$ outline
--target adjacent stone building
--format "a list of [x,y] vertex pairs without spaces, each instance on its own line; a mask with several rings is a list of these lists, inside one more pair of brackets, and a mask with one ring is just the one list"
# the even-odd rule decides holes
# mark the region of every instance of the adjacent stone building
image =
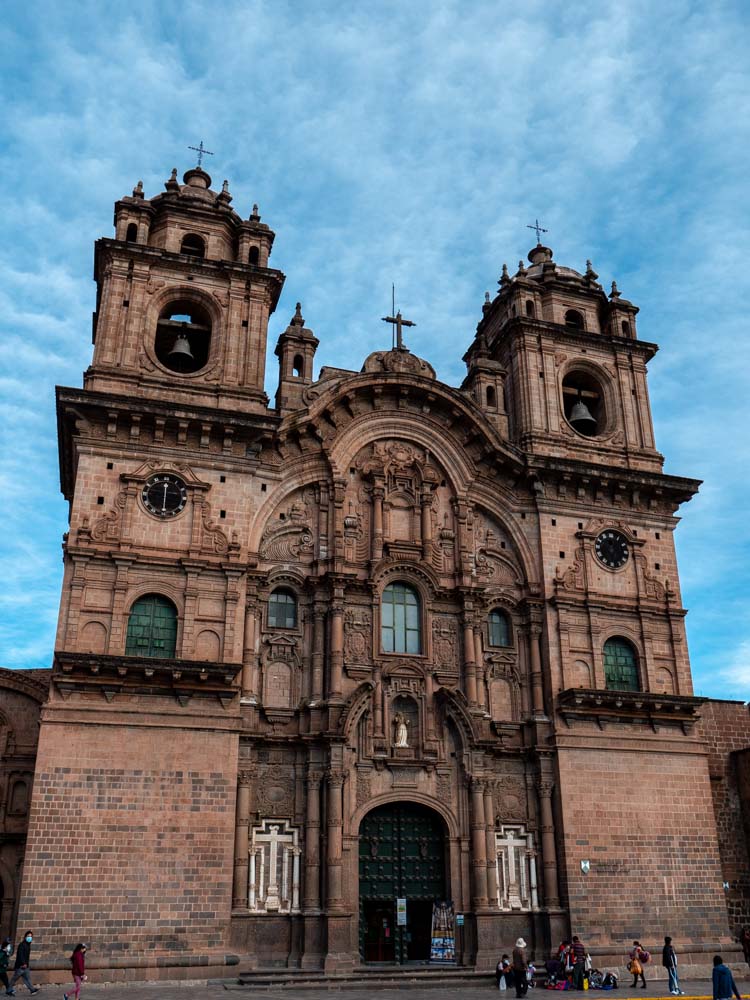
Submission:
[[[96,244],[92,362],[81,389],[58,388],[61,477],[71,513],[54,669],[42,715],[20,911],[20,923],[35,927],[42,961],[81,938],[95,940],[91,962],[137,975],[193,975],[198,967],[232,962],[336,970],[368,961],[428,960],[433,903],[449,899],[465,919],[457,938],[458,961],[488,969],[521,933],[538,956],[573,930],[599,955],[618,961],[634,936],[657,943],[666,928],[693,955],[730,941],[706,746],[696,726],[701,700],[693,697],[672,534],[678,507],[695,493],[698,482],[663,474],[649,407],[645,369],[657,346],[636,336],[637,308],[615,289],[606,295],[590,263],[582,273],[555,263],[551,249],[537,244],[512,276],[505,268],[465,354],[467,376],[459,388],[440,383],[431,364],[405,348],[400,314],[396,347],[368,355],[359,371],[313,367],[318,342],[298,308],[276,346],[280,381],[272,409],[264,392],[267,327],[285,278],[268,263],[275,236],[256,211],[244,220],[198,167],[149,200],[139,186],[115,205],[115,235]],[[397,923],[396,899],[406,899],[406,926]]]

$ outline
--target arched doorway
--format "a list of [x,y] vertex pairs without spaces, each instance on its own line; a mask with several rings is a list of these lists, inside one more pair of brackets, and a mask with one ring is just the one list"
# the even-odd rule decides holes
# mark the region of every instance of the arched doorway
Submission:
[[[378,807],[366,815],[360,825],[359,842],[359,933],[361,958],[366,962],[392,962],[427,961],[430,957],[432,905],[446,898],[447,840],[444,822],[438,814],[425,806],[409,802],[394,802]],[[397,899],[406,899],[406,924],[399,927],[396,909]]]

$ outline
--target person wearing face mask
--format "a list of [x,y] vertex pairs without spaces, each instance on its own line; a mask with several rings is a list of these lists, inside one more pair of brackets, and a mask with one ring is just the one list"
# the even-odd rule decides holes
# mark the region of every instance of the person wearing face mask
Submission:
[[10,983],[9,989],[6,991],[8,995],[13,995],[15,983],[21,978],[27,987],[31,995],[39,992],[39,987],[34,987],[31,981],[29,971],[31,946],[33,939],[33,935],[31,931],[27,931],[23,940],[18,946],[14,965],[14,976]]
[[[74,984],[74,990],[72,994],[75,998],[75,1000],[79,1000],[82,982],[86,980],[85,969],[85,954],[87,949],[85,943],[78,943],[75,947],[70,958]],[[68,1000],[72,995],[67,992],[63,994],[64,1000]]]
[[13,950],[10,938],[6,938],[3,942],[0,952],[0,981],[5,987],[7,995],[14,995],[16,992],[11,990],[7,974],[10,956]]

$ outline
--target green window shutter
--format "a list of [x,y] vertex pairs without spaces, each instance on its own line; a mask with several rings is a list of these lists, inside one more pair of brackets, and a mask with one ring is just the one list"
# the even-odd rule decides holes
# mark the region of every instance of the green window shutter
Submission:
[[152,595],[141,597],[132,605],[129,618],[126,642],[126,655],[171,658],[175,656],[177,629],[177,611],[172,602],[160,595]]

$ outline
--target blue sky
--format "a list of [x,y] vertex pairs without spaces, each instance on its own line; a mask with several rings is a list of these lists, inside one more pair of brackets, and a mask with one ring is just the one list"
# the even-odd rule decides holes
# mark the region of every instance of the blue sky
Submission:
[[696,692],[721,697],[750,698],[748,486],[750,407],[747,320],[750,231],[746,201],[750,131],[749,10],[743,2],[500,2],[272,2],[155,4],[31,3],[7,5],[0,25],[3,233],[0,243],[0,319],[2,330],[0,485],[6,522],[0,541],[0,662],[9,667],[49,666],[58,607],[66,507],[59,495],[53,385],[78,385],[90,358],[93,240],[112,233],[112,204],[142,178],[147,196],[158,193],[174,165],[181,173],[195,162],[186,147],[204,139],[215,187],[228,177],[235,207],[246,217],[254,200],[278,236],[271,263],[287,273],[286,287],[269,331],[272,344],[299,300],[320,341],[317,362],[358,368],[367,353],[389,341],[382,322],[395,280],[398,304],[418,325],[407,342],[454,385],[462,379],[461,355],[472,337],[486,289],[493,292],[504,260],[513,268],[534,242],[526,224],[540,217],[559,262],[582,270],[590,257],[604,284],[615,278],[623,294],[640,306],[639,335],[662,346],[649,371],[658,448],[667,456],[666,471],[705,480],[700,496],[685,507],[677,538]]

